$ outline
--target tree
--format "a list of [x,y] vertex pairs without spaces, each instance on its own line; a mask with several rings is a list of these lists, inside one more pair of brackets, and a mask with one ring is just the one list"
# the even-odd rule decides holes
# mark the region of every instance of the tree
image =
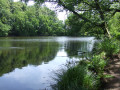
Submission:
[[[119,39],[120,39],[120,13],[116,13],[110,20],[109,23],[108,23],[111,34]],[[114,22],[114,23],[113,24],[113,22]]]
[[[71,12],[75,15],[80,19],[84,20],[84,22],[88,22],[95,26],[101,27],[104,33],[105,34],[103,35],[108,34],[110,38],[110,34],[108,28],[108,22],[112,16],[114,16],[116,12],[120,12],[120,7],[119,0],[57,0],[55,1],[59,4],[58,5],[63,7]],[[91,18],[87,17],[87,14],[90,14],[91,16]],[[42,0],[34,0],[37,1],[44,1]],[[48,0],[49,1],[54,1],[52,0]],[[85,16],[84,13],[87,13]],[[45,0],[43,0],[45,1],[47,1]]]
[[36,3],[36,4],[32,6],[28,6],[24,3],[20,1],[21,2],[14,2],[11,0],[0,0],[0,36],[31,36],[35,36],[54,35],[64,35],[64,31],[63,26],[64,26],[62,22],[58,20],[55,12],[51,10],[46,7],[40,6],[40,4]]
[[[84,22],[84,20],[78,18],[76,15],[72,14],[70,15],[69,15],[65,22],[65,26],[67,31],[67,35],[72,36],[90,36],[101,37],[104,33],[101,27],[100,27],[93,25],[89,22]],[[89,14],[87,14],[87,18],[88,16],[90,19],[91,15]],[[85,15],[86,13],[83,14]]]
[[[89,22],[94,25],[100,27],[102,27],[105,35],[107,33],[110,37],[110,35],[107,24],[108,24],[108,22],[113,15],[115,15],[116,12],[120,12],[120,8],[119,5],[115,8],[111,8],[113,5],[117,3],[118,5],[119,3],[119,1],[117,0],[111,0],[113,1],[109,0],[75,0],[77,1],[71,0],[59,0],[58,4],[59,2],[59,6],[60,5],[67,9],[77,16],[81,19],[85,20],[83,21],[85,22]],[[90,17],[91,18],[87,17],[87,14],[89,14],[92,16]],[[86,14],[86,15],[83,13],[88,13]]]
[[12,15],[10,11],[10,10],[9,6],[10,8],[9,1],[7,0],[0,0],[0,36],[7,36],[9,31],[11,28],[10,24],[9,26],[11,19],[11,15]]

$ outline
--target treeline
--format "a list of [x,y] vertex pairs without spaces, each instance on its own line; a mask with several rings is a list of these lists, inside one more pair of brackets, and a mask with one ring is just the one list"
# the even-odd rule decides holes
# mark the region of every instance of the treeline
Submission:
[[27,6],[25,3],[21,2],[14,2],[11,0],[0,0],[0,36],[45,36],[60,35],[64,35],[65,32],[63,23],[61,22],[63,21],[58,20],[56,15],[55,12],[52,11],[46,7],[42,6],[43,5],[36,4],[33,6]]
[[[74,36],[92,36],[99,37],[104,36],[104,32],[102,27],[93,25],[89,22],[86,22],[75,15],[74,14],[70,14],[68,18],[65,22],[66,31],[67,35]],[[120,14],[119,12],[117,13],[112,17],[108,20],[108,27],[107,27],[110,32],[111,35],[116,37],[119,38],[120,38]],[[85,13],[82,14],[88,18],[90,18],[97,22],[99,22],[99,18],[98,15],[94,16],[94,19],[92,15],[93,14],[87,13],[83,12]]]
[[[81,19],[78,19],[80,18],[73,14],[70,14],[68,18],[65,22],[66,27],[67,31],[67,34],[73,36],[93,36],[98,37],[100,35],[104,35],[104,32],[102,27],[97,26],[93,25],[89,22],[87,22]],[[90,18],[94,17],[90,14],[88,14],[85,12],[82,14],[80,15],[84,15],[86,18]],[[93,18],[95,19],[93,19],[94,21],[98,20],[99,21],[98,17],[97,16]]]

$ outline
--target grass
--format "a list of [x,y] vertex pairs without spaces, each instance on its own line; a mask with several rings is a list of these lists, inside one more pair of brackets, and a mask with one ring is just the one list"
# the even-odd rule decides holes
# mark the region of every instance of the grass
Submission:
[[97,89],[99,84],[99,80],[94,73],[89,70],[88,71],[88,66],[86,65],[78,65],[74,67],[69,67],[67,71],[66,70],[62,70],[61,73],[57,73],[57,77],[59,77],[55,79],[57,82],[57,84],[53,85],[53,89],[56,90],[95,90]]

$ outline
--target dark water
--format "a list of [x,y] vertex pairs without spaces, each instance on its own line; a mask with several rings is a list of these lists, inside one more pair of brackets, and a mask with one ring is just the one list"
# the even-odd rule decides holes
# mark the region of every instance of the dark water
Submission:
[[[55,72],[66,64],[67,61],[74,60],[79,60],[82,58],[86,57],[92,50],[95,42],[94,37],[88,37],[84,38],[78,37],[71,38],[73,37],[21,37],[17,38],[11,37],[6,37],[4,38],[0,38],[0,90],[45,90],[45,87],[47,90],[51,90],[50,87],[51,83],[52,84],[56,82],[50,77],[53,77]],[[83,54],[80,52],[88,52],[84,54]]]

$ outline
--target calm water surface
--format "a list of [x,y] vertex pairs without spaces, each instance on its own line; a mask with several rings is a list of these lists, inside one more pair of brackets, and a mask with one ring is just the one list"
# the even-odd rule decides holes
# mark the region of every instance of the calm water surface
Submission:
[[[51,90],[50,85],[55,83],[55,81],[51,78],[54,77],[54,72],[55,72],[64,66],[67,62],[68,61],[79,60],[89,55],[89,54],[92,50],[95,42],[94,37],[83,37],[85,38],[79,37],[34,37],[21,37],[17,38],[13,37],[7,37],[3,38],[0,38],[0,90],[45,90],[45,87],[47,90]],[[88,53],[83,54],[80,53],[82,52],[86,52]]]

